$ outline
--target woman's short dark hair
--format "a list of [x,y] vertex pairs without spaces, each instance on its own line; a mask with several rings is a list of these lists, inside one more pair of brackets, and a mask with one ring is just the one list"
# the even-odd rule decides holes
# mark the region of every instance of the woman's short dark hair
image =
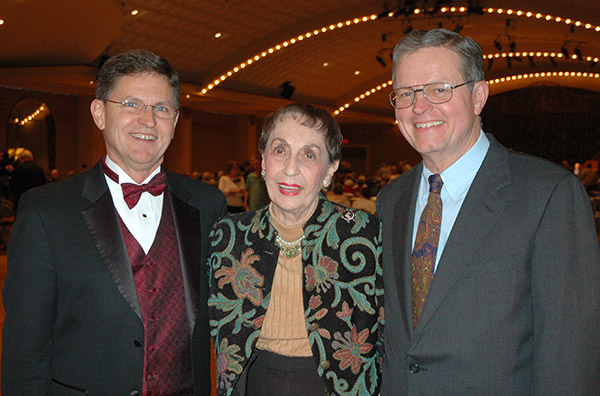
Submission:
[[177,73],[169,64],[165,59],[149,51],[141,49],[135,49],[109,58],[100,69],[97,76],[97,81],[96,98],[100,100],[105,101],[109,99],[112,92],[118,83],[121,77],[149,73],[154,73],[161,76],[165,76],[168,80],[173,92],[174,102],[174,107],[179,108],[180,96],[180,91],[179,78]]
[[315,130],[323,134],[325,143],[329,156],[329,162],[332,163],[341,159],[341,147],[343,140],[339,125],[335,119],[324,109],[315,107],[309,104],[301,103],[292,103],[281,108],[268,116],[265,120],[259,142],[259,150],[264,153],[269,136],[279,122],[286,117],[290,117],[295,121],[304,126]]

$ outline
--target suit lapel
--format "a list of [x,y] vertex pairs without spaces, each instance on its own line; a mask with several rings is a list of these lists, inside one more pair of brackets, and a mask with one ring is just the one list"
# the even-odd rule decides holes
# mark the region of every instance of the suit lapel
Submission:
[[82,212],[83,216],[93,240],[117,287],[125,299],[138,316],[142,317],[130,261],[122,235],[121,229],[116,211],[102,171],[101,161],[89,173],[84,183],[82,195],[93,204]]
[[412,269],[411,265],[412,251],[412,241],[414,218],[414,209],[416,202],[419,184],[419,179],[422,172],[422,163],[411,171],[411,173],[406,175],[409,179],[402,184],[408,187],[402,189],[396,196],[396,200],[393,204],[394,211],[393,216],[394,222],[392,235],[394,239],[392,256],[394,261],[394,271],[396,278],[398,295],[400,302],[400,310],[403,316],[402,321],[406,327],[405,330],[408,334],[412,334],[413,330],[412,323]]
[[473,261],[473,257],[480,248],[482,243],[503,211],[506,201],[498,192],[503,186],[509,185],[511,181],[508,165],[508,151],[503,147],[492,137],[488,135],[491,144],[487,154],[466,196],[448,239],[441,257],[425,304],[416,329],[414,333],[419,333],[427,324],[448,294],[467,265]]
[[170,195],[171,208],[172,210],[177,237],[184,287],[186,303],[186,312],[191,332],[193,329],[199,308],[201,281],[201,271],[204,263],[201,263],[201,228],[199,211],[187,203],[191,195],[188,189],[186,188],[167,172],[168,182],[167,190]]

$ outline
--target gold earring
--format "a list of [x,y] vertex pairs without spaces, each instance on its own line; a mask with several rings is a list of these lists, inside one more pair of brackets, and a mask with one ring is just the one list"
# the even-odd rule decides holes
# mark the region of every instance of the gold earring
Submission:
[[261,173],[262,178],[264,179],[266,175],[266,173],[264,169],[262,169],[260,175]]
[[322,185],[323,183],[323,189],[327,190],[329,186],[330,183],[329,182],[327,179],[324,179]]

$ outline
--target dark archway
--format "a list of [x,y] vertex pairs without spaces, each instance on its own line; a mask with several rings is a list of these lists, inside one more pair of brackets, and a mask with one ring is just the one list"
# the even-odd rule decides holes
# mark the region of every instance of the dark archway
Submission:
[[35,162],[45,169],[54,169],[56,162],[56,130],[54,120],[50,109],[47,104],[38,98],[31,96],[19,100],[14,106],[9,116],[7,128],[7,139],[6,146],[8,150],[18,154],[19,148],[25,148],[30,150],[34,154]]

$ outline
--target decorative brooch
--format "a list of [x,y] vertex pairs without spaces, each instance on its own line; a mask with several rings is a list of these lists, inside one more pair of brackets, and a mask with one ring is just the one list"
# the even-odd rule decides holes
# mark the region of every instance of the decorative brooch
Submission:
[[347,210],[343,212],[342,217],[343,219],[349,223],[353,220],[355,216],[355,212],[351,210]]

